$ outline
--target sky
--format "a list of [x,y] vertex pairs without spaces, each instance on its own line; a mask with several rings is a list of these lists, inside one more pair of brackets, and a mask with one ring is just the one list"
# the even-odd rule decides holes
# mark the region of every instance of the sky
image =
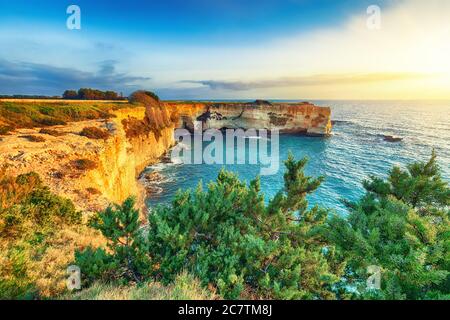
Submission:
[[[139,89],[152,90],[164,99],[429,99],[450,99],[450,1],[446,0],[185,0],[146,1],[64,0],[0,0],[0,94],[28,94],[61,95],[64,90],[85,87],[114,90],[126,94]],[[81,30],[69,30],[66,23],[70,15],[66,11],[71,4],[80,7]],[[380,7],[379,20],[367,9],[373,5]],[[377,23],[376,28],[368,27],[367,21]]]

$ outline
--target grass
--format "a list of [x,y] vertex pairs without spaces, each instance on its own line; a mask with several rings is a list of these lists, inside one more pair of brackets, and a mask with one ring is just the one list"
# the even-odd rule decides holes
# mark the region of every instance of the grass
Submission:
[[106,284],[100,283],[96,283],[90,287],[81,291],[63,295],[59,299],[68,300],[211,300],[220,298],[215,293],[203,288],[198,280],[190,274],[184,272],[177,276],[173,284],[165,286],[157,282],[149,282],[138,285],[131,285],[125,286],[113,283]]
[[77,211],[71,201],[53,194],[42,182],[37,173],[31,173],[15,176],[9,175],[6,168],[0,168],[0,299],[36,299],[53,297],[62,294],[66,289],[66,266],[74,260],[74,251],[87,246],[104,246],[105,242],[98,232],[82,224],[81,219],[81,213]]
[[0,135],[4,135],[15,129],[24,128],[45,127],[57,125],[63,125],[69,122],[110,118],[114,116],[110,111],[132,106],[128,103],[118,102],[111,102],[77,101],[72,102],[66,101],[40,101],[32,100],[0,101]]

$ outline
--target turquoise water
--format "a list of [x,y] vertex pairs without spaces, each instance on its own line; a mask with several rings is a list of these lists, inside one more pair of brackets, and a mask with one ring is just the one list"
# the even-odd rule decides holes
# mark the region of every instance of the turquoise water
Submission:
[[[323,205],[345,214],[345,208],[340,199],[355,200],[363,194],[361,182],[370,175],[385,176],[388,170],[394,165],[402,166],[414,160],[428,160],[433,147],[437,151],[444,178],[448,181],[450,177],[450,101],[423,102],[385,101],[381,102],[355,101],[312,101],[317,105],[330,106],[332,110],[332,118],[335,122],[332,137],[326,138],[307,137],[295,135],[280,135],[280,171],[274,175],[261,177],[261,187],[266,197],[271,197],[282,187],[284,168],[282,163],[290,150],[297,159],[306,156],[310,159],[306,172],[313,176],[325,175],[325,181],[313,196],[309,197],[310,203]],[[195,188],[200,180],[207,182],[215,179],[219,170],[223,167],[237,172],[242,179],[251,180],[261,171],[258,165],[204,165],[158,164],[147,169],[158,172],[163,176],[163,180],[155,183],[160,192],[151,196],[148,200],[149,206],[168,202],[178,189]],[[396,143],[384,142],[382,135],[390,135],[402,137],[403,141]]]

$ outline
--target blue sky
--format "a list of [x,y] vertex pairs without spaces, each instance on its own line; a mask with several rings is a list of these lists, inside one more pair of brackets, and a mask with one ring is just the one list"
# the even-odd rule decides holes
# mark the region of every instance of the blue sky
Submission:
[[[442,11],[448,10],[448,1],[430,0],[425,11],[418,0],[335,0],[255,0],[113,1],[75,0],[71,1],[19,0],[12,1],[0,0],[0,94],[61,94],[62,89],[89,86],[126,92],[141,88],[154,90],[164,98],[172,99],[233,98],[354,98],[355,85],[370,87],[360,91],[363,98],[378,98],[379,82],[424,81],[431,66],[416,67],[424,56],[415,57],[408,65],[395,54],[390,57],[379,48],[384,46],[406,53],[414,41],[406,42],[416,30],[402,29],[403,19],[394,24],[397,19],[420,14],[422,19],[429,19],[425,28],[439,29]],[[380,7],[387,26],[377,33],[369,32],[365,25],[367,7],[375,3]],[[66,25],[66,7],[76,3],[81,9],[81,30],[67,30]],[[392,86],[385,90],[387,95],[394,95]],[[401,47],[396,46],[394,37],[400,38]],[[376,51],[371,46],[374,41],[379,42]],[[405,88],[404,84],[397,84],[397,88]],[[440,87],[435,92],[442,94]],[[437,37],[436,43],[443,40]]]
[[26,21],[30,23],[43,24],[57,28],[64,25],[64,14],[68,5],[73,4],[80,6],[84,17],[83,28],[88,32],[102,32],[139,39],[146,36],[166,42],[193,41],[197,43],[228,41],[235,43],[256,41],[288,32],[308,31],[315,28],[331,25],[338,25],[354,13],[366,9],[369,4],[388,4],[390,1],[358,0],[204,0],[186,0],[146,1],[138,0],[120,1],[102,0],[54,1],[45,0],[11,1],[1,0],[1,19],[12,24],[17,21]]

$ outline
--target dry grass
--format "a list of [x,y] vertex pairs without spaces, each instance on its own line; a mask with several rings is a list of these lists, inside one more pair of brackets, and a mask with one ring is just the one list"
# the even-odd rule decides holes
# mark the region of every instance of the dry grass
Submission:
[[4,209],[13,204],[18,203],[28,195],[33,189],[38,188],[42,186],[42,182],[39,176],[34,173],[30,173],[16,177],[7,174],[7,167],[0,167],[0,211]]
[[30,261],[28,275],[33,281],[41,297],[53,297],[63,293],[66,289],[66,281],[67,277],[66,270],[69,264],[74,261],[74,254],[75,250],[82,250],[89,246],[97,247],[106,245],[106,242],[99,232],[85,226],[77,226],[75,227],[65,227],[60,230],[45,243],[47,248],[42,255],[36,255],[36,259]]
[[61,213],[70,211],[72,215],[77,214],[74,207],[69,208],[70,204],[65,200],[49,192],[37,174],[30,173],[14,177],[8,174],[5,167],[0,172],[0,298],[13,299],[25,299],[46,298],[61,294],[65,291],[66,269],[69,263],[74,262],[74,253],[77,249],[82,250],[88,246],[97,247],[106,245],[106,241],[99,232],[88,227],[81,222]]
[[77,293],[67,294],[61,297],[65,300],[214,300],[219,298],[216,294],[202,287],[197,279],[185,272],[176,277],[174,283],[168,286],[164,286],[157,282],[150,282],[142,284],[138,286],[134,285],[124,286],[116,284],[107,284],[97,283],[88,288]]
[[[34,243],[25,238],[12,240],[10,239],[0,238],[0,280],[5,282],[10,281],[16,283],[18,287],[28,285],[32,289],[33,297],[46,298],[54,297],[63,293],[66,291],[66,270],[68,266],[74,259],[74,253],[77,249],[81,250],[88,246],[98,247],[107,245],[100,233],[86,226],[75,226],[61,225],[54,235],[47,237],[42,243]],[[17,269],[22,264],[21,275],[14,275]],[[18,298],[12,296],[8,298]]]

